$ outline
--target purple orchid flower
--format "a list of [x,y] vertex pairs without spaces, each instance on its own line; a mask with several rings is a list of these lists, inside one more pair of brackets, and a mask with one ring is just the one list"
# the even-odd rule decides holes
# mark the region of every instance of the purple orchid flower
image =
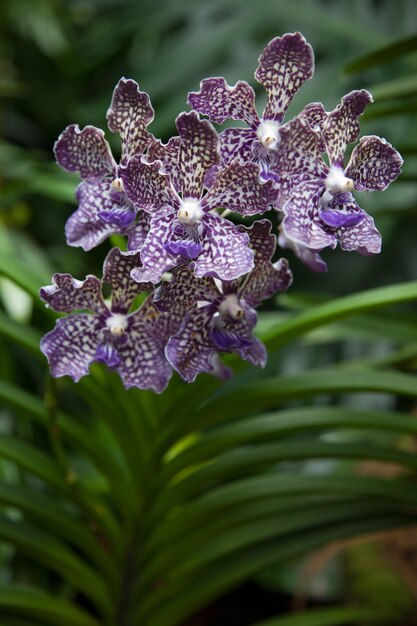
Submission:
[[252,215],[265,212],[275,200],[276,194],[271,182],[260,182],[258,168],[254,163],[241,164],[235,161],[217,173],[209,191],[204,196],[204,178],[208,170],[220,161],[218,136],[212,125],[206,120],[201,120],[195,112],[180,114],[176,121],[179,137],[167,145],[158,147],[159,154],[165,153],[165,159],[151,162],[138,156],[132,157],[126,165],[121,167],[120,174],[126,194],[130,201],[151,214],[150,229],[141,252],[143,266],[132,271],[132,277],[138,281],[159,282],[163,273],[189,260],[196,277],[214,276],[222,280],[232,280],[250,271],[253,266],[253,252],[248,245],[248,234],[214,211],[219,208],[237,212],[243,215]]
[[[371,217],[358,206],[351,191],[382,191],[401,174],[402,157],[387,141],[376,136],[363,136],[353,150],[347,166],[343,164],[346,147],[358,138],[359,130],[358,118],[372,97],[365,89],[351,92],[343,98],[341,104],[328,114],[323,124],[321,137],[305,121],[298,117],[282,129],[281,146],[274,160],[274,170],[283,181],[276,207],[284,212],[282,226],[284,237],[301,250],[307,248],[316,253],[328,246],[334,248],[339,242],[342,249],[358,252],[365,255],[375,254],[380,251],[381,237]],[[328,166],[321,156],[320,142],[324,143],[329,159]]]
[[[102,281],[90,274],[84,281],[78,281],[68,274],[54,274],[52,285],[41,288],[40,297],[57,312],[70,312],[76,310],[88,310],[90,313],[77,313],[58,319],[55,328],[41,339],[41,349],[48,359],[52,376],[57,377],[68,375],[76,382],[87,373],[92,362],[102,362],[119,373],[125,388],[136,387],[143,389],[151,389],[158,393],[164,390],[171,376],[172,370],[164,355],[164,349],[169,336],[177,329],[179,324],[174,315],[156,310],[150,295],[139,308],[129,313],[131,305],[138,294],[150,289],[150,285],[145,283],[139,284],[130,278],[130,271],[140,263],[139,253],[124,253],[113,247],[104,263]],[[109,284],[112,289],[111,304],[107,305],[102,296],[102,283]]]
[[221,281],[209,278],[196,280],[189,267],[184,265],[173,270],[171,281],[162,285],[157,291],[155,297],[155,304],[161,311],[169,311],[175,302],[182,300],[185,316],[179,330],[169,341],[166,348],[166,357],[186,382],[193,382],[198,374],[203,372],[212,373],[222,378],[230,377],[231,370],[219,361],[219,353],[235,352],[249,362],[263,367],[266,362],[266,351],[264,345],[251,334],[257,322],[257,315],[254,308],[278,291],[286,290],[292,282],[292,276],[285,259],[280,259],[275,265],[270,262],[276,246],[276,237],[270,233],[271,225],[268,220],[253,223],[252,228],[238,227],[248,233],[255,258],[255,268],[242,279],[231,281]]
[[[61,134],[54,147],[55,156],[59,165],[64,169],[71,172],[78,172],[83,180],[76,192],[79,207],[68,220],[65,227],[67,243],[72,246],[79,246],[88,252],[112,234],[125,234],[129,236],[129,250],[139,250],[143,244],[149,227],[148,215],[140,211],[137,221],[138,210],[126,197],[119,174],[119,168],[112,155],[111,150],[102,130],[93,126],[87,126],[82,130],[76,125],[70,125]],[[115,88],[110,108],[106,114],[110,131],[120,133],[122,148],[120,165],[125,165],[134,154],[142,154],[154,138],[147,130],[147,126],[154,119],[154,112],[147,94],[140,91],[137,83],[133,80],[122,78]]]
[[259,64],[254,77],[265,88],[268,98],[266,107],[260,119],[255,108],[255,93],[248,83],[240,80],[232,87],[227,84],[224,78],[211,78],[200,81],[200,92],[191,92],[188,97],[189,104],[197,111],[208,116],[212,122],[221,124],[229,118],[245,122],[250,128],[229,128],[221,133],[221,151],[223,162],[228,165],[232,159],[239,158],[242,162],[253,161],[259,164],[262,177],[266,180],[278,180],[270,170],[270,162],[280,145],[280,134],[283,118],[293,98],[305,81],[313,77],[314,67],[314,57],[312,49],[300,32],[275,38],[268,44],[259,59]]
[[278,244],[281,248],[291,250],[300,261],[306,266],[313,271],[321,273],[323,272],[327,272],[327,264],[321,257],[318,252],[287,238],[284,233],[281,226],[279,227]]

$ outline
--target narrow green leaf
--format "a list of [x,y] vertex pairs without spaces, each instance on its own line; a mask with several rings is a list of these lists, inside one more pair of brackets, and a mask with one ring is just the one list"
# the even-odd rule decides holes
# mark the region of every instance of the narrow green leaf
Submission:
[[137,617],[146,620],[147,626],[177,626],[188,616],[215,598],[267,567],[279,562],[285,562],[309,553],[327,543],[333,541],[395,527],[409,525],[415,523],[412,518],[399,515],[382,518],[357,520],[333,524],[301,534],[297,533],[283,540],[281,537],[274,541],[268,541],[237,553],[233,558],[226,559],[204,570],[197,577],[194,572],[191,577],[176,580],[162,586],[152,594],[147,595],[138,611]]
[[30,352],[43,359],[43,355],[40,353],[39,344],[41,337],[40,333],[28,326],[17,322],[0,311],[0,335],[16,343],[29,350]]
[[0,457],[6,458],[14,463],[19,467],[39,477],[48,485],[64,494],[79,506],[91,518],[97,522],[118,554],[120,547],[120,529],[112,513],[94,494],[83,490],[82,486],[75,482],[72,476],[62,477],[58,465],[45,454],[27,444],[7,436],[0,436]]
[[33,619],[42,620],[50,626],[94,626],[101,626],[95,619],[80,609],[74,606],[65,600],[56,596],[52,596],[38,589],[31,587],[0,585],[0,608],[1,612],[17,615],[26,616]]
[[[222,508],[245,502],[249,503],[260,498],[281,494],[282,495],[306,493],[320,493],[320,495],[336,495],[341,493],[345,496],[355,496],[378,497],[412,505],[417,503],[417,495],[406,481],[388,481],[371,478],[335,474],[323,476],[293,475],[281,472],[279,475],[267,474],[236,480],[230,483],[214,488],[187,505],[187,515],[196,516],[221,510]],[[175,498],[168,493],[156,502],[149,514],[148,522],[151,527],[157,520],[164,516],[171,507],[175,507]]]
[[282,376],[258,380],[252,383],[245,382],[244,386],[223,386],[201,409],[195,408],[193,413],[189,413],[193,403],[187,410],[179,411],[179,407],[173,409],[176,419],[168,423],[161,434],[158,449],[159,454],[163,456],[175,442],[190,432],[194,432],[196,423],[200,429],[224,422],[226,415],[228,421],[246,416],[252,412],[275,408],[286,402],[293,400],[299,401],[304,398],[318,395],[354,392],[375,392],[417,398],[417,389],[414,376],[395,372],[375,371],[361,368],[347,369],[317,370],[291,376]]
[[111,600],[109,589],[93,569],[85,564],[77,557],[60,541],[26,523],[13,521],[0,517],[0,536],[5,543],[10,543],[17,547],[21,553],[28,554],[47,567],[58,573],[74,587],[92,601],[102,614],[108,618],[112,615],[114,606]]
[[372,86],[368,89],[372,94],[376,102],[379,102],[393,98],[403,98],[417,95],[417,74],[412,74],[389,80]]
[[265,470],[268,466],[277,464],[284,461],[312,459],[333,459],[356,460],[368,459],[379,460],[395,464],[407,468],[417,470],[417,459],[414,453],[403,452],[392,447],[384,447],[373,444],[352,442],[346,444],[311,440],[287,441],[248,446],[236,449],[219,456],[202,467],[191,468],[184,477],[178,476],[173,484],[168,484],[166,488],[159,491],[158,497],[162,498],[167,497],[177,504],[185,501],[217,484],[224,484],[234,478],[238,478]]
[[387,45],[350,61],[345,67],[345,71],[348,73],[357,73],[374,66],[390,63],[399,58],[403,58],[404,56],[417,50],[417,36],[414,35],[403,39],[398,39]]
[[313,406],[294,409],[288,409],[245,419],[241,418],[235,422],[225,424],[213,430],[197,436],[196,441],[188,446],[184,451],[168,461],[162,469],[161,482],[165,483],[177,473],[194,464],[201,463],[239,445],[248,444],[253,444],[264,441],[271,441],[284,435],[302,433],[317,430],[352,428],[363,430],[395,432],[417,435],[417,422],[410,417],[395,412],[356,410],[339,407],[317,407]]
[[166,582],[206,570],[215,561],[231,557],[236,551],[249,549],[252,545],[293,533],[303,534],[318,526],[364,518],[383,517],[390,514],[390,508],[380,503],[358,501],[349,503],[329,503],[326,507],[314,505],[306,509],[295,512],[283,512],[279,515],[265,516],[246,523],[242,521],[234,527],[219,530],[218,525],[202,525],[196,531],[184,537],[155,554],[149,563],[142,564],[141,584],[153,587],[155,582],[163,578]]
[[233,504],[230,508],[226,504],[220,512],[215,507],[211,509],[204,507],[200,509],[198,504],[187,504],[170,511],[169,517],[161,517],[148,529],[142,548],[141,555],[144,562],[150,562],[154,558],[153,553],[157,555],[164,552],[166,548],[178,543],[192,534],[198,532],[204,527],[211,530],[213,534],[232,528],[238,528],[240,524],[267,517],[274,516],[278,519],[281,515],[292,512],[309,510],[315,506],[319,506],[323,508],[336,502],[342,505],[347,504],[355,504],[359,499],[351,496],[328,494],[321,495],[317,493],[309,494],[283,494],[279,493],[272,495],[268,494],[264,497],[246,502]]
[[262,338],[270,351],[274,350],[313,329],[328,323],[367,311],[406,302],[417,300],[417,281],[374,289],[339,298],[311,308],[303,312],[271,330]]
[[[70,442],[78,452],[83,452],[114,488],[114,496],[121,509],[126,509],[131,498],[130,480],[126,470],[115,457],[113,449],[107,449],[97,445],[94,437],[89,429],[85,427],[74,417],[69,416],[58,410],[56,416],[56,426],[64,440]],[[0,380],[0,400],[4,403],[25,413],[48,429],[49,416],[45,403],[35,396],[21,388],[16,387],[11,383]],[[87,387],[91,389],[91,385]]]
[[204,408],[199,412],[199,425],[202,427],[220,422],[219,411],[221,416],[227,415],[229,420],[242,414],[277,406],[282,403],[322,394],[335,394],[351,392],[374,392],[398,395],[404,397],[417,398],[417,388],[415,376],[395,372],[358,369],[356,370],[345,369],[341,370],[315,370],[293,376],[276,377],[260,380],[253,384],[247,383],[244,388],[227,393],[227,389],[223,389],[221,393]]
[[51,277],[38,273],[27,263],[18,258],[13,258],[10,254],[0,253],[0,274],[8,278],[20,287],[30,295],[31,295],[35,303],[43,310],[48,311],[45,307],[44,303],[39,298],[39,288],[51,281]]
[[119,581],[119,573],[113,562],[113,558],[100,543],[99,538],[86,526],[84,521],[77,517],[70,511],[68,506],[64,506],[56,497],[52,498],[38,491],[37,492],[17,484],[10,484],[0,483],[0,503],[4,506],[19,510],[31,521],[39,523],[42,529],[47,529],[51,535],[60,537],[78,549],[95,564],[96,568],[104,574],[113,589],[117,588]]

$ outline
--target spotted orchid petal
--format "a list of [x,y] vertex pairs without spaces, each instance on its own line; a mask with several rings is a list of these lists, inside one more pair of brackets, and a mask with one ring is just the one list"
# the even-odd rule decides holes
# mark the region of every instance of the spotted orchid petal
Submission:
[[128,238],[127,249],[131,252],[136,252],[141,250],[143,246],[147,236],[149,232],[150,224],[150,215],[144,211],[140,211],[137,219],[125,232]]
[[327,272],[327,265],[323,259],[320,256],[316,250],[312,250],[287,238],[281,228],[281,230],[278,239],[278,244],[284,249],[291,249],[303,264],[313,271],[318,272]]
[[166,387],[172,374],[172,369],[165,356],[164,350],[171,330],[169,325],[168,314],[159,312],[148,299],[140,308],[129,316],[129,323],[127,333],[127,339],[118,349],[120,360],[117,370],[126,389],[133,387],[144,389],[150,389],[160,394]]
[[295,188],[292,192],[290,197],[284,205],[284,211],[285,215],[282,225],[285,236],[298,244],[317,251],[329,246],[333,248],[337,245],[337,237],[335,233],[324,229],[324,225],[320,218],[319,212],[321,196],[323,192],[323,187],[320,181],[310,181]]
[[178,264],[178,259],[170,254],[164,245],[173,238],[175,234],[175,216],[170,208],[166,208],[159,211],[151,217],[149,232],[141,250],[141,258],[143,265],[132,270],[131,275],[134,280],[138,282],[145,282],[158,283],[163,273],[174,267]]
[[173,270],[167,280],[163,280],[161,286],[156,290],[153,302],[159,310],[168,312],[179,309],[184,315],[190,307],[198,301],[212,301],[222,296],[214,281],[211,277],[196,278],[191,268],[187,265],[181,265]]
[[113,248],[108,254],[104,262],[103,269],[103,282],[109,284],[111,288],[111,309],[112,313],[120,313],[124,314],[128,313],[130,307],[135,297],[140,293],[144,291],[149,291],[152,286],[148,283],[139,283],[133,280],[130,275],[133,269],[141,266],[141,258],[139,252],[123,252],[118,248]]
[[78,172],[83,179],[92,182],[98,181],[107,176],[115,176],[116,170],[116,165],[111,153],[110,147],[104,136],[104,131],[93,126],[86,126],[81,130],[78,125],[70,125],[60,135],[54,146],[54,151],[57,162],[64,169],[70,172]]
[[282,210],[293,189],[311,182],[324,187],[324,182],[329,170],[328,166],[323,159],[320,150],[318,134],[310,128],[306,121],[300,118],[296,118],[281,128],[281,141],[279,149],[274,154],[271,164],[271,171],[279,175],[280,181],[277,200],[275,204],[276,208]]
[[271,120],[281,123],[287,109],[295,95],[306,80],[312,78],[314,70],[314,56],[312,48],[300,33],[296,32],[292,34],[287,34],[281,37],[277,37],[268,44],[259,58],[259,64],[255,74],[256,80],[264,86],[268,95],[268,101],[263,114],[263,120]]
[[257,315],[254,309],[247,305],[249,304],[241,301],[242,310],[244,314],[241,319],[235,320],[230,318],[226,319],[222,328],[223,332],[233,334],[237,341],[229,350],[237,353],[241,358],[256,366],[264,367],[267,359],[267,354],[265,346],[256,338],[252,336],[252,331],[255,327],[257,323]]
[[211,121],[220,124],[224,123],[228,119],[240,120],[245,121],[251,128],[256,128],[259,123],[259,118],[256,111],[255,104],[255,94],[251,86],[244,81],[238,81],[233,87],[228,85],[224,78],[218,77],[205,79],[200,82],[200,91],[188,93],[188,102],[196,112],[209,116]]
[[345,171],[345,175],[353,180],[355,184],[355,189],[360,190],[372,191],[376,190],[381,191],[387,188],[389,184],[395,180],[401,172],[401,166],[403,161],[400,155],[387,141],[376,136],[363,136],[353,151],[348,165]]
[[322,103],[318,102],[307,104],[304,109],[296,116],[306,121],[309,127],[318,134],[319,138],[318,144],[320,152],[325,152],[325,145],[323,140],[322,135],[324,124],[327,119],[327,113]]
[[205,207],[212,209],[223,207],[230,210],[247,216],[264,213],[276,199],[277,193],[273,186],[273,181],[268,181],[264,183],[259,180],[259,168],[257,164],[253,163],[249,163],[241,164],[234,160],[230,165],[219,171],[213,184],[201,204]]
[[199,373],[211,373],[213,370],[213,363],[214,355],[217,355],[218,349],[214,346],[210,335],[212,318],[214,313],[212,305],[199,308],[193,307],[190,313],[187,314],[179,330],[174,336],[169,339],[165,350],[165,354],[168,361],[186,382],[193,382]]
[[204,177],[209,168],[215,164],[220,163],[219,138],[211,123],[206,120],[201,120],[195,112],[181,114],[176,118],[176,123],[181,142],[179,159],[182,194],[183,199],[189,199],[191,198],[199,200],[202,194]]
[[154,118],[154,111],[151,105],[148,94],[140,91],[139,86],[134,80],[121,78],[118,83],[113,93],[112,101],[107,113],[108,126],[111,131],[120,134],[122,145],[121,163],[126,163],[129,158],[135,154],[139,153],[143,153],[153,138],[146,128]]
[[40,297],[49,307],[58,312],[69,312],[79,310],[88,310],[93,311],[99,314],[107,314],[108,311],[101,294],[101,283],[94,275],[88,275],[84,281],[76,280],[69,274],[54,274],[52,278],[53,284],[40,288]]
[[250,271],[253,267],[253,251],[248,247],[249,239],[247,233],[240,232],[236,226],[227,220],[214,214],[206,213],[204,217],[204,232],[201,237],[202,250],[197,259],[192,264],[196,277],[213,276],[226,281],[233,280]]
[[146,162],[141,156],[138,155],[131,158],[126,166],[121,166],[119,172],[127,198],[139,209],[140,208],[150,213],[157,211],[166,205],[178,208],[180,201],[171,183],[169,176],[161,171],[162,164],[158,161],[150,163]]
[[[121,208],[112,197],[108,181],[100,181],[93,183],[82,182],[78,187],[76,192],[76,196],[78,203],[78,208],[68,219],[65,226],[65,232],[68,245],[82,248],[83,250],[88,251],[97,246],[112,234],[123,234],[123,228],[113,223],[104,221],[100,216],[103,212],[109,211],[109,213]],[[128,210],[130,209],[125,205]]]
[[219,135],[220,139],[220,149],[222,161],[224,165],[229,165],[235,159],[242,163],[257,160],[258,143],[257,139],[256,132],[249,128],[227,128]]
[[381,251],[381,235],[375,226],[373,218],[360,208],[350,193],[344,193],[335,197],[330,206],[333,209],[337,209],[347,215],[352,215],[353,226],[341,226],[334,231],[342,249],[348,251],[354,251],[367,256],[377,254]]
[[271,259],[275,251],[276,245],[276,239],[275,235],[271,234],[271,223],[267,220],[262,220],[253,224],[249,229],[241,225],[240,230],[248,232],[250,239],[250,246],[254,252],[254,268],[245,278],[239,290],[239,297],[243,298],[248,305],[252,307],[256,307],[264,300],[269,298],[277,292],[286,290],[292,282],[292,275],[289,269],[288,261],[282,258],[273,265]]
[[181,177],[179,164],[181,141],[180,137],[172,137],[165,145],[159,140],[155,140],[149,147],[147,155],[148,162],[159,161],[162,163],[162,171],[170,176],[171,181],[177,193],[181,193]]
[[323,139],[329,159],[331,165],[343,168],[344,153],[348,144],[354,142],[358,137],[360,131],[360,127],[358,119],[362,114],[367,104],[373,101],[371,94],[365,90],[354,90],[343,97],[341,102],[332,112],[328,113],[327,119],[324,123],[323,128]]
[[67,375],[77,382],[84,376],[88,374],[90,364],[95,360],[99,339],[99,335],[102,323],[96,315],[76,314],[57,320],[55,328],[42,338],[40,346],[42,353],[47,357],[52,377],[61,377]]

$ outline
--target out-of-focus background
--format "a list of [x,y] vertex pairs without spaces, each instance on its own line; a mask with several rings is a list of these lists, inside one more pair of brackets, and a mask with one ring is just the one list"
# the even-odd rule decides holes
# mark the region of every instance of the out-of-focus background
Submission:
[[[405,160],[403,176],[384,193],[361,194],[360,204],[372,214],[383,237],[383,252],[373,258],[327,250],[323,255],[329,266],[328,274],[313,274],[289,253],[296,292],[308,292],[310,298],[319,300],[324,294],[339,295],[417,278],[416,218],[417,214],[417,5],[415,0],[144,0],[4,0],[0,6],[0,255],[5,263],[9,254],[21,259],[48,283],[53,272],[69,272],[82,279],[87,273],[99,273],[109,242],[88,253],[66,246],[63,225],[75,207],[74,192],[78,178],[61,171],[54,163],[52,147],[60,132],[70,123],[106,128],[105,116],[114,87],[121,76],[134,78],[150,96],[157,115],[149,130],[165,141],[175,132],[174,119],[182,111],[187,109],[187,91],[198,89],[201,78],[222,75],[232,84],[239,79],[247,80],[259,94],[258,103],[261,112],[264,95],[253,77],[259,55],[271,38],[287,32],[301,31],[314,48],[316,60],[315,78],[305,84],[294,100],[288,114],[288,120],[309,102],[320,100],[329,111],[352,89],[369,88],[375,99],[362,118],[362,134],[380,134],[402,152]],[[324,551],[316,559],[291,567],[270,570],[208,611],[195,624],[247,624],[246,598],[259,607],[271,607],[271,613],[254,610],[253,620],[277,611],[277,605],[288,609],[308,598],[319,605],[350,594],[354,598],[375,600],[380,590],[389,614],[408,615],[417,595],[416,548],[402,535],[373,544],[343,552],[346,567],[340,568],[340,549]],[[370,356],[383,354],[391,338],[364,347],[358,338],[345,343],[324,344],[308,352],[287,353],[281,371],[300,371],[306,362],[317,365],[374,351]],[[44,372],[17,346],[1,339],[1,377],[37,391],[43,384]],[[9,316],[20,322],[29,321],[46,331],[50,326],[33,307],[32,300],[7,279],[0,278],[0,306]],[[367,406],[391,408],[390,401],[370,395]],[[368,55],[398,41],[386,55]],[[118,140],[106,131],[116,155],[119,149]],[[294,590],[301,570],[305,586]],[[2,429],[9,432],[9,416],[5,414]],[[0,470],[7,477],[10,467]],[[319,464],[312,471],[323,471]],[[373,469],[364,465],[363,473]],[[378,575],[374,586],[369,582]]]

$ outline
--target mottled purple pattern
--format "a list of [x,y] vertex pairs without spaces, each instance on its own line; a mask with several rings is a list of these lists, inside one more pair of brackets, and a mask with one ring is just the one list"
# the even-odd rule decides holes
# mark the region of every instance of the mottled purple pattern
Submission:
[[297,32],[273,39],[267,46],[259,58],[259,64],[255,74],[255,79],[264,86],[268,95],[268,101],[263,114],[263,119],[281,122],[289,105],[305,80],[312,78],[314,70],[314,56],[312,48],[298,31]]
[[335,247],[337,243],[337,238],[334,232],[326,232],[323,228],[324,225],[319,216],[320,199],[323,191],[323,187],[321,181],[310,181],[295,188],[284,207],[285,216],[282,224],[285,235],[296,243],[314,250],[320,250],[327,246]]
[[166,208],[160,210],[151,217],[150,225],[150,229],[141,251],[141,256],[143,267],[132,270],[131,277],[138,282],[147,282],[158,283],[163,273],[177,264],[177,259],[170,254],[163,245],[168,241],[174,237],[174,216],[170,208]]
[[198,301],[214,300],[222,295],[217,288],[213,279],[209,277],[196,278],[188,265],[180,265],[172,271],[169,281],[163,281],[160,287],[155,292],[154,303],[159,310],[168,312],[179,308],[183,314],[194,304]]
[[220,163],[219,138],[213,126],[206,120],[201,120],[195,112],[180,114],[176,120],[176,124],[181,140],[179,163],[181,177],[182,197],[185,199],[191,198],[200,199],[202,193],[204,177],[209,168],[215,164]]
[[258,143],[256,132],[249,128],[229,128],[220,133],[220,149],[222,161],[225,165],[229,165],[232,160],[236,159],[243,163],[256,160],[258,155],[256,150]]
[[121,362],[117,370],[124,384],[125,388],[136,387],[143,389],[151,389],[157,393],[161,393],[166,387],[173,372],[165,357],[164,349],[171,332],[169,314],[162,313],[156,309],[148,298],[142,306],[129,317],[129,325],[127,335],[127,340],[119,349]]
[[233,280],[250,271],[253,266],[253,252],[248,246],[249,236],[245,233],[239,232],[238,228],[227,220],[213,214],[207,213],[204,217],[204,234],[201,240],[203,249],[196,261],[193,262],[195,275],[199,277],[206,276],[214,276],[222,280]]
[[140,293],[144,291],[149,291],[152,286],[148,283],[139,283],[133,280],[130,275],[132,270],[137,267],[141,266],[141,258],[139,252],[123,252],[117,248],[113,248],[108,254],[104,262],[103,269],[103,282],[110,285],[112,294],[111,301],[111,309],[113,313],[127,313],[135,297]]
[[271,165],[271,171],[279,175],[282,179],[279,189],[279,194],[275,207],[281,210],[294,188],[309,182],[315,182],[322,185],[329,169],[323,159],[320,151],[318,134],[309,127],[306,121],[299,118],[296,118],[281,128],[281,141],[279,149],[275,152]]
[[62,132],[54,146],[54,151],[58,164],[64,169],[71,172],[78,172],[83,179],[93,182],[101,179],[106,176],[113,176],[117,168],[111,153],[110,147],[104,136],[104,131],[93,126],[87,126],[81,130],[78,125],[70,125]]
[[269,181],[264,183],[259,181],[259,167],[254,163],[249,163],[241,164],[235,161],[219,172],[211,188],[203,199],[202,204],[210,209],[222,207],[248,216],[263,213],[270,208],[270,205],[276,200],[277,192],[273,187],[273,182]]
[[365,136],[360,139],[358,144],[353,151],[348,165],[345,172],[346,176],[354,180],[356,190],[362,190],[373,191],[376,190],[381,191],[387,188],[389,184],[395,180],[401,172],[401,166],[403,161],[400,155],[387,141],[376,136]]
[[186,382],[193,382],[199,373],[211,373],[213,369],[212,360],[217,351],[214,346],[210,335],[213,312],[213,306],[208,306],[200,308],[194,307],[185,318],[177,334],[170,338],[165,349],[166,358],[174,368]]
[[329,113],[323,127],[323,137],[324,141],[331,165],[336,165],[343,168],[343,160],[345,151],[348,144],[354,142],[358,137],[360,131],[360,127],[358,119],[362,114],[367,104],[372,101],[372,96],[367,90],[355,90],[344,96],[341,102],[333,111]]
[[230,318],[225,318],[223,329],[237,335],[241,341],[241,345],[233,349],[240,357],[254,365],[264,367],[267,359],[267,353],[264,345],[256,338],[252,336],[252,331],[255,327],[257,323],[257,313],[249,306],[240,300],[244,314],[242,318],[237,320]]
[[[361,254],[369,255],[379,253],[381,246],[381,237],[374,225],[373,219],[359,207],[350,193],[338,194],[324,210],[321,206],[320,199],[320,188],[312,182],[295,189],[285,208],[285,217],[282,224],[285,236],[293,241],[314,251],[319,251],[327,246],[334,248],[339,242],[342,249],[351,251],[355,250]],[[329,217],[326,220],[326,210]]]
[[71,376],[76,383],[80,378],[88,374],[89,366],[95,359],[98,341],[96,341],[103,323],[97,316],[85,314],[76,314],[57,320],[55,328],[42,338],[40,346],[41,350],[48,360],[51,373],[53,377]]
[[138,215],[137,221],[128,228],[125,232],[128,238],[128,243],[127,247],[129,251],[137,252],[141,250],[143,246],[149,231],[150,223],[150,215],[144,211],[140,211]]
[[171,183],[169,176],[161,172],[162,162],[156,161],[151,163],[145,162],[141,156],[134,156],[129,161],[126,166],[121,166],[119,172],[124,188],[127,197],[135,206],[151,213],[167,205],[178,207],[180,201]]
[[[202,307],[194,306],[185,317],[178,332],[169,340],[166,350],[166,357],[172,365],[187,382],[193,382],[199,373],[213,373],[214,369],[219,367],[218,351],[230,351],[235,352],[243,358],[254,364],[264,366],[266,361],[266,350],[262,343],[252,336],[251,332],[258,320],[254,310],[242,303],[243,317],[239,319],[233,319],[228,316],[220,316],[216,310],[221,303],[221,299],[216,302]],[[221,374],[229,376],[229,371],[221,369]]]
[[254,252],[254,269],[245,277],[239,290],[239,297],[243,298],[247,304],[252,307],[256,307],[264,300],[269,298],[277,292],[286,290],[292,284],[292,274],[289,268],[287,260],[282,258],[274,264],[271,263],[271,259],[275,251],[276,245],[276,239],[275,235],[271,234],[271,223],[267,220],[262,220],[253,224],[249,230],[242,226],[239,228],[248,232],[250,239],[250,246]]
[[122,253],[119,249],[113,249],[105,260],[103,281],[113,286],[111,308],[105,305],[99,291],[102,283],[95,277],[89,275],[85,281],[76,281],[69,275],[54,275],[54,285],[42,290],[42,298],[61,312],[84,307],[95,310],[96,314],[76,314],[58,320],[55,329],[42,339],[41,348],[48,359],[53,376],[70,375],[75,382],[88,373],[89,365],[94,361],[102,362],[119,373],[126,388],[134,386],[159,392],[165,388],[171,375],[171,368],[164,357],[164,350],[168,339],[179,327],[178,313],[164,313],[156,309],[150,296],[134,313],[126,315],[133,298],[150,285],[138,285],[129,276],[130,270],[139,261],[139,254]]
[[146,129],[147,125],[154,119],[154,111],[151,105],[148,94],[139,90],[139,86],[134,80],[121,78],[114,90],[111,105],[107,112],[108,127],[112,132],[116,132],[120,134],[122,146],[121,162],[125,164],[131,156],[137,153],[143,153],[146,148],[152,140],[152,136]]
[[158,160],[162,163],[162,172],[169,174],[172,183],[177,193],[181,193],[181,177],[179,161],[181,141],[180,137],[173,137],[165,144],[158,140],[153,141],[148,150],[147,157],[148,161],[150,162]]
[[321,155],[318,143],[318,136],[316,132],[311,129],[306,121],[300,118],[296,118],[281,128],[281,142],[278,150],[274,153],[274,157],[271,164],[271,170],[282,176],[299,178],[301,175],[305,175],[305,180],[326,176],[328,168]]
[[312,130],[318,133],[319,137],[319,148],[321,152],[325,152],[325,145],[322,137],[322,133],[324,124],[327,119],[327,113],[322,103],[318,102],[307,104],[301,112],[297,117],[304,119]]
[[327,265],[323,259],[320,256],[317,251],[310,249],[287,238],[281,229],[278,239],[279,247],[292,250],[296,256],[300,259],[303,264],[313,271],[318,272],[327,272]]
[[200,82],[200,91],[188,93],[188,102],[194,110],[209,117],[215,123],[221,124],[228,119],[242,120],[255,129],[259,123],[259,119],[255,107],[255,94],[252,88],[245,81],[238,81],[233,87],[228,85],[224,78],[217,77],[205,79]]
[[347,227],[341,227],[334,231],[342,249],[348,251],[355,251],[363,255],[369,255],[378,254],[381,249],[381,236],[374,224],[374,220],[364,211],[359,207],[351,194],[339,194],[333,201],[330,206],[351,215],[358,215],[362,217],[355,226]]
[[111,197],[109,181],[102,181],[94,183],[82,182],[78,187],[76,193],[76,197],[79,207],[69,218],[66,223],[65,228],[66,239],[68,245],[82,248],[83,250],[88,251],[95,247],[112,234],[120,234],[123,232],[121,228],[112,223],[103,221],[100,217],[101,211],[112,211],[116,208],[120,208]]
[[101,283],[94,275],[88,275],[84,281],[76,280],[69,274],[54,274],[52,278],[53,284],[49,286],[45,286],[40,289],[40,297],[49,307],[58,312],[68,312],[86,309],[100,314],[106,312],[106,308],[101,293]]

